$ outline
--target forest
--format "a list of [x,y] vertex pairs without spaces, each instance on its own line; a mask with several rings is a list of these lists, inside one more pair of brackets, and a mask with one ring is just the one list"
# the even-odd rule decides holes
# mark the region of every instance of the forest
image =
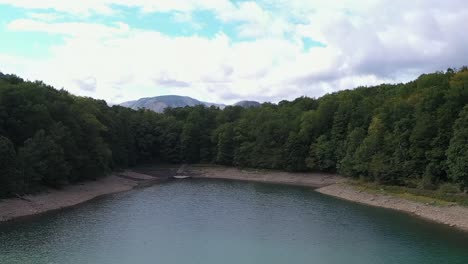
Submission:
[[380,184],[403,186],[433,190],[446,183],[454,184],[461,191],[468,189],[468,67],[422,75],[415,80],[404,84],[384,84],[372,87],[361,87],[329,94],[319,98],[300,97],[292,101],[282,101],[277,104],[264,103],[259,107],[244,108],[230,105],[224,109],[200,106],[168,109],[161,114],[145,110],[133,110],[119,106],[109,106],[105,101],[72,95],[65,90],[58,90],[40,81],[31,82],[14,75],[0,74],[0,198],[37,192],[46,187],[59,188],[76,182],[96,179],[117,170],[148,163],[208,163],[242,167],[294,171],[316,171],[334,173]]

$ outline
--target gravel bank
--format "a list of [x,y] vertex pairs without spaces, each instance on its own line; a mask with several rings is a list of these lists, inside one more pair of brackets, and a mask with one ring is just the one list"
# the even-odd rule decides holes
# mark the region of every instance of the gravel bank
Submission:
[[25,196],[21,198],[13,198],[0,200],[0,222],[11,220],[17,218],[39,214],[49,211],[56,210],[77,205],[103,195],[126,191],[130,190],[154,178],[130,172],[124,172],[123,175],[127,177],[113,175],[102,178],[96,181],[85,182],[80,184],[67,186],[60,190],[50,189],[39,194]]
[[361,191],[350,185],[344,184],[335,184],[327,186],[315,190],[321,193],[352,201],[361,203],[373,206],[386,208],[406,212],[428,220],[458,228],[463,230],[468,231],[468,207],[454,205],[450,206],[441,206],[426,204],[408,200],[390,195],[377,194]]
[[237,168],[227,167],[208,167],[194,166],[187,169],[186,173],[196,178],[211,178],[224,179],[248,181],[274,183],[292,185],[313,187],[314,188],[318,188],[339,182],[345,180],[341,177],[333,174],[313,173],[292,173],[279,171],[247,170],[242,170]]
[[[337,175],[317,173],[292,173],[277,171],[251,170],[243,170],[230,167],[190,166],[185,170],[185,174],[198,178],[210,178],[275,183],[311,187],[324,194],[369,205],[397,210],[409,213],[422,218],[468,231],[468,207],[456,206],[439,206],[426,204],[388,195],[365,192],[347,184],[345,179]],[[77,205],[103,195],[127,191],[139,186],[148,186],[160,181],[164,178],[149,173],[140,173],[132,171],[128,171],[110,176],[94,181],[68,186],[61,190],[49,190],[40,194],[8,199],[0,200],[0,222],[22,217],[39,214],[49,211],[60,209]],[[165,169],[164,174],[166,178],[172,172]]]
[[440,206],[421,203],[389,195],[369,193],[361,191],[350,185],[346,184],[346,180],[340,176],[316,173],[294,173],[271,171],[246,171],[234,168],[216,167],[192,167],[188,169],[194,177],[226,179],[287,184],[313,187],[320,193],[359,203],[401,211],[435,222],[448,225],[463,230],[468,231],[468,207],[456,206]]

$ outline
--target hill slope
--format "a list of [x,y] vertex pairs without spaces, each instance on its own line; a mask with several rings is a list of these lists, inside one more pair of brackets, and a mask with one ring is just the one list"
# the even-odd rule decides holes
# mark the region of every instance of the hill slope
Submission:
[[[142,98],[137,100],[124,102],[119,105],[137,110],[138,109],[148,109],[156,112],[161,113],[168,107],[174,108],[190,106],[203,105],[208,107],[213,106],[220,107],[218,108],[223,109],[227,105],[201,101],[187,96],[167,95],[162,96],[158,96],[154,97]],[[259,102],[253,101],[246,101],[240,101],[232,105],[235,106],[239,106],[244,108],[257,107],[261,105]]]
[[262,105],[259,102],[255,101],[242,100],[244,101],[240,101],[234,104],[236,106],[240,106],[245,108],[254,107],[258,107]]
[[157,112],[162,113],[166,107],[170,107],[172,108],[189,106],[204,105],[208,107],[212,106],[216,106],[222,109],[225,105],[200,101],[196,99],[186,96],[168,95],[163,96],[159,96],[147,98],[142,98],[134,101],[130,101],[119,104],[122,106],[131,108],[136,110],[142,108],[151,110]]

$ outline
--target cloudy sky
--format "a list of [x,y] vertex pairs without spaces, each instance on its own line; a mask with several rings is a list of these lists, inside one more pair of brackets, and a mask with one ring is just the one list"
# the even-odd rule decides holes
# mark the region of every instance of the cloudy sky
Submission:
[[206,101],[229,103],[245,99],[275,102],[304,95],[315,97],[338,90],[381,83],[409,81],[420,74],[468,64],[468,5],[466,0],[262,0],[255,1],[217,0],[0,0],[0,71],[19,75],[30,80],[40,79],[57,88],[63,88],[75,94],[104,99],[113,103],[145,97],[167,94],[187,95]]

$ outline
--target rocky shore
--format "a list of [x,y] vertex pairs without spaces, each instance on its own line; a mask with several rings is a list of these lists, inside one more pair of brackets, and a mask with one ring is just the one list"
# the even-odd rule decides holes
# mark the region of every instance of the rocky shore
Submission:
[[212,178],[234,180],[248,181],[272,183],[292,185],[301,186],[305,186],[314,188],[318,188],[344,181],[344,178],[333,174],[315,173],[292,173],[279,171],[259,170],[244,170],[232,167],[193,166],[187,169],[187,174],[191,175],[196,178]]
[[326,195],[373,206],[391,209],[409,213],[422,218],[439,223],[448,225],[463,230],[468,231],[468,207],[453,205],[442,206],[423,203],[412,201],[387,194],[382,194],[366,192],[346,183],[346,179],[336,175],[316,173],[293,173],[272,171],[254,170],[242,170],[234,168],[216,167],[194,167],[189,169],[195,177],[206,178],[213,178],[274,183],[314,187],[316,191]]
[[360,190],[353,186],[348,184],[333,184],[317,189],[317,191],[324,194],[334,196],[343,199],[373,206],[387,208],[409,213],[428,220],[458,228],[463,230],[468,231],[468,207],[453,205],[435,205],[408,200],[390,195],[370,193]]
[[[310,187],[323,194],[359,203],[401,211],[432,221],[468,231],[468,207],[453,205],[435,205],[408,200],[388,194],[372,193],[361,190],[347,183],[345,178],[333,174],[313,173],[294,173],[264,170],[244,170],[232,167],[210,166],[184,166],[184,174],[196,178],[219,179],[249,181],[293,185]],[[156,166],[134,171],[127,171],[119,173],[94,181],[71,185],[59,190],[49,190],[39,194],[0,200],[0,222],[60,209],[77,205],[93,199],[100,196],[130,190],[140,186],[149,186],[175,175],[178,167],[160,168]]]
[[73,185],[67,186],[60,190],[52,189],[37,194],[8,199],[0,200],[0,222],[7,221],[14,219],[43,213],[77,205],[101,196],[130,190],[139,186],[143,186],[157,182],[160,179],[131,171],[114,174],[94,181],[85,182]]

